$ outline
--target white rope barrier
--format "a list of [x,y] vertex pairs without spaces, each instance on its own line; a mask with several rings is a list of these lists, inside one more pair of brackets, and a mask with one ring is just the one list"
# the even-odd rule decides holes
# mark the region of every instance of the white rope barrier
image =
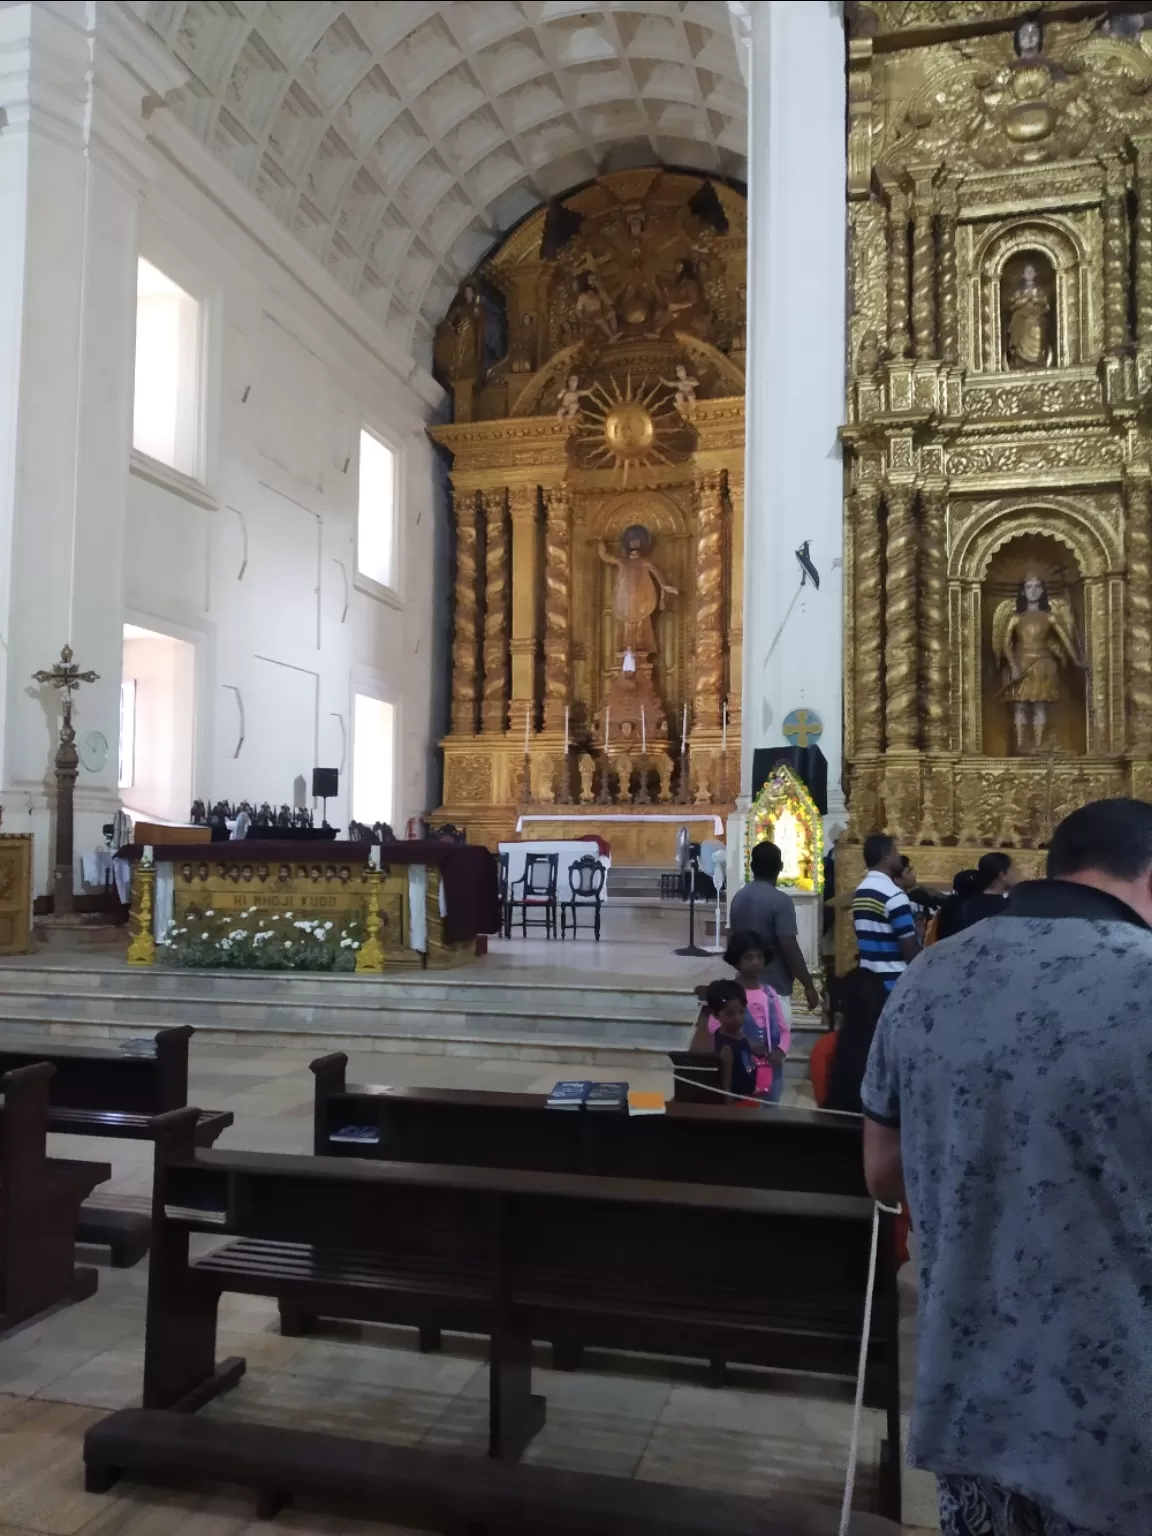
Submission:
[[[902,1206],[886,1206],[876,1201],[874,1208],[870,1251],[849,1449],[838,1536],[848,1536],[857,1471],[868,1348],[870,1340],[878,1259],[880,1220],[881,1211],[896,1216],[902,1213]],[[673,1080],[750,1106],[771,1110],[789,1107],[767,1101],[755,1101],[747,1095],[734,1094],[673,1072]],[[815,1113],[832,1116],[837,1115],[860,1119],[860,1115],[851,1112],[816,1108]],[[890,1456],[902,1456],[902,1446],[889,1447]]]

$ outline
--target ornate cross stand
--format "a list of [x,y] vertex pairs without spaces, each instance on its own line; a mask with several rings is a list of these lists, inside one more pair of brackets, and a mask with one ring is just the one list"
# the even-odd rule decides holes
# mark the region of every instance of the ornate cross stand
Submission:
[[81,684],[95,682],[100,675],[90,670],[82,672],[74,662],[71,647],[64,645],[58,662],[49,670],[39,669],[32,677],[40,684],[51,684],[62,696],[63,712],[58,745],[54,760],[56,784],[56,815],[53,889],[54,913],[56,917],[72,914],[74,893],[73,848],[74,788],[78,773],[78,757],[72,720],[73,694]]

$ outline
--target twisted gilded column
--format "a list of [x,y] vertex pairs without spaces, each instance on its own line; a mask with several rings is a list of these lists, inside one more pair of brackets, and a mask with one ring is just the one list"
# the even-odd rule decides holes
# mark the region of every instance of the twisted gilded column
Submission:
[[456,546],[456,573],[454,595],[454,630],[452,660],[452,729],[455,734],[474,734],[477,725],[476,710],[479,663],[477,581],[477,497],[475,492],[458,493],[454,499]]
[[880,521],[881,487],[877,481],[865,481],[858,485],[853,499],[855,654],[855,746],[859,754],[879,753],[883,744],[882,607],[882,556]]
[[1146,150],[1142,150],[1137,185],[1137,269],[1136,274],[1137,332],[1140,343],[1145,347],[1152,347],[1152,167]]
[[1113,354],[1123,351],[1130,339],[1128,303],[1129,277],[1129,249],[1125,176],[1121,167],[1114,165],[1107,167],[1103,227],[1105,349]]
[[484,618],[482,727],[485,732],[503,732],[506,718],[508,666],[508,548],[503,491],[496,491],[485,497],[486,519],[485,567],[485,613]]
[[1147,756],[1152,754],[1152,584],[1152,483],[1146,475],[1128,479],[1125,488],[1127,519],[1127,676],[1128,744],[1133,755]]
[[947,487],[943,484],[932,484],[923,489],[922,562],[920,576],[920,650],[923,661],[924,698],[923,702],[924,746],[928,752],[947,752],[950,746],[947,641],[946,521]]
[[566,487],[555,487],[545,492],[545,557],[544,726],[546,730],[563,730],[565,710],[570,698],[570,655],[569,648],[571,593],[571,535],[569,494]]
[[893,358],[902,358],[909,355],[911,348],[908,299],[909,283],[908,222],[908,205],[906,193],[898,186],[892,185],[889,189],[888,236],[889,248],[889,311],[888,348]]
[[936,264],[934,230],[934,202],[928,189],[918,189],[916,202],[913,238],[912,301],[915,355],[918,360],[929,360],[937,357],[936,334]]
[[941,358],[947,363],[956,364],[959,359],[958,288],[957,257],[957,227],[958,207],[957,196],[954,188],[947,188],[942,196],[938,218],[938,314]]
[[887,626],[884,660],[885,664],[887,749],[913,751],[917,745],[918,533],[914,512],[916,492],[912,485],[888,485],[885,495],[888,511],[885,609]]
[[715,472],[699,476],[696,482],[697,525],[695,656],[695,724],[704,727],[718,727],[721,719],[723,550],[722,545],[722,491],[720,474]]
[[728,636],[729,658],[726,693],[728,698],[729,728],[735,727],[737,741],[740,729],[743,667],[744,525],[744,475],[742,470],[730,469],[727,473],[727,488],[731,516],[730,531],[730,550]]
[[512,537],[511,641],[510,646],[512,687],[509,714],[510,728],[519,740],[524,730],[525,715],[535,726],[536,704],[536,666],[539,649],[537,627],[538,597],[539,487],[534,484],[509,486],[508,503]]

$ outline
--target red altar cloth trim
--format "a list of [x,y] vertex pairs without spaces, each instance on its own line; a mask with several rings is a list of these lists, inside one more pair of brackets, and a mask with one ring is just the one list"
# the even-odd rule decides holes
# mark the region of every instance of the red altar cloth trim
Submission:
[[[385,865],[424,865],[440,868],[446,905],[445,940],[450,943],[471,941],[479,934],[499,933],[500,923],[497,866],[494,855],[486,847],[433,840],[413,840],[381,844],[381,862]],[[201,863],[292,864],[367,863],[372,845],[362,842],[286,842],[243,840],[214,843],[153,844],[153,860],[165,863]],[[118,850],[116,857],[137,863],[142,855],[142,845],[132,844]]]

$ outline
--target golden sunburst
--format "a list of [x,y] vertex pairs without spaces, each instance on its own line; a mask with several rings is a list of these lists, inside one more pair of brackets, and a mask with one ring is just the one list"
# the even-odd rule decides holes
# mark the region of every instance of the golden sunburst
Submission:
[[673,460],[661,445],[661,440],[676,430],[680,423],[666,396],[662,397],[665,385],[660,381],[650,384],[645,380],[634,389],[630,373],[622,390],[614,378],[607,387],[597,382],[590,387],[585,397],[578,433],[590,464],[595,467],[612,466],[620,471],[622,483],[626,485],[631,471],[652,463],[671,464]]

